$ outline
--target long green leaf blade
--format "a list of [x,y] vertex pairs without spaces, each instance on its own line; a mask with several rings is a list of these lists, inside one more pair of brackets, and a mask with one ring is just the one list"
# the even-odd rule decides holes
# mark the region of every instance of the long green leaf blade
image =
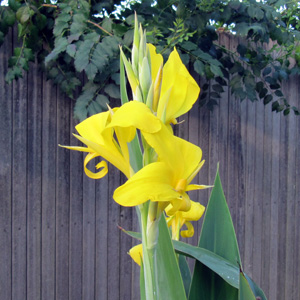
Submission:
[[190,245],[186,243],[177,241],[173,241],[174,247],[176,251],[181,254],[189,256],[196,259],[198,263],[199,262],[204,265],[226,281],[230,285],[238,289],[239,285],[239,268],[227,260],[206,249]]
[[186,299],[185,291],[182,280],[180,272],[179,267],[175,253],[172,243],[171,237],[166,223],[165,217],[161,215],[161,219],[159,223],[159,232],[157,252],[156,257],[157,275],[158,299],[163,300],[169,299],[176,300],[182,300]]
[[[218,170],[217,171],[214,186],[210,197],[202,227],[199,243],[199,247],[209,250],[229,261],[238,268],[241,264],[240,256],[235,233],[231,217],[222,188]],[[203,299],[208,300],[218,300],[229,299],[233,300],[238,299],[238,290],[230,285],[222,278],[201,263],[197,261],[195,266],[189,298],[191,300]]]
[[247,280],[242,271],[240,273],[240,279],[239,296],[238,300],[256,300],[256,298],[252,291],[250,286]]
[[191,281],[191,274],[188,263],[187,264],[186,257],[183,255],[179,255],[178,259],[180,271],[184,286],[186,295],[188,297]]

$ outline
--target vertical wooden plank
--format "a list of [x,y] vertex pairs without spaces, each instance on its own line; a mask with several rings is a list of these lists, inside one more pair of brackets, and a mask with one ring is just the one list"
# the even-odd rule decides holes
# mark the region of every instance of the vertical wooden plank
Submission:
[[[108,237],[108,202],[113,200],[109,198],[108,189],[108,182],[109,175],[106,175],[103,179],[97,180],[96,185],[96,273],[95,280],[96,284],[95,299],[100,300],[107,299],[108,281],[108,253],[107,249]],[[113,166],[109,165],[109,174]]]
[[107,294],[107,300],[119,299],[120,295],[120,263],[120,249],[120,231],[117,226],[119,224],[119,220],[120,208],[118,204],[114,202],[112,197],[115,189],[119,186],[120,182],[120,176],[119,171],[115,168],[111,167],[109,173],[109,180],[108,187],[109,191],[108,210],[108,240],[107,249],[108,253],[107,274],[108,279]]
[[[132,299],[132,292],[131,288],[132,281],[131,283],[132,278],[131,274],[133,261],[132,260],[128,253],[132,246],[132,238],[123,232],[119,230],[120,238],[120,299]],[[135,207],[124,207],[120,206],[120,226],[128,230],[132,230],[131,226],[132,222],[132,213],[135,213]],[[121,181],[124,182],[124,180]]]
[[[297,116],[292,114],[284,118],[286,123],[287,129],[287,140],[288,146],[285,151],[287,152],[287,161],[285,162],[287,166],[286,182],[287,186],[287,203],[286,238],[286,242],[285,246],[286,250],[286,257],[285,266],[286,270],[285,275],[285,299],[296,299],[296,293],[298,286],[293,286],[293,277],[294,273],[295,261],[294,243],[295,231],[296,221],[299,215],[295,215],[295,200],[297,196],[296,191],[296,184],[300,184],[300,182],[295,183],[296,171],[296,141],[297,131],[299,131],[299,127],[296,127],[296,120]],[[294,81],[289,81],[288,86],[288,98],[291,102],[296,101],[298,92],[295,85],[293,85]]]
[[277,291],[277,285],[273,283],[277,282],[278,272],[278,223],[278,202],[280,201],[279,194],[279,188],[280,184],[279,179],[280,166],[279,165],[280,159],[280,155],[279,151],[280,147],[280,114],[276,114],[272,113],[272,134],[269,138],[272,145],[271,154],[272,159],[271,166],[271,180],[270,211],[270,251],[269,255],[270,259],[269,280],[269,284],[270,288],[269,293],[269,299],[276,299]]
[[[56,283],[56,299],[65,300],[69,298],[69,226],[70,202],[70,151],[59,147],[57,147],[56,170],[56,275],[55,279]],[[59,92],[57,100],[57,140],[56,144],[70,145],[70,102],[63,98]]]
[[[88,178],[84,173],[83,176],[83,228],[83,284],[83,299],[91,300],[95,298],[95,222],[96,211],[95,196],[95,180]],[[89,168],[93,171],[94,162],[89,163]]]
[[[82,296],[82,279],[83,241],[83,171],[83,156],[81,152],[75,151],[71,151],[70,154],[70,226],[69,263],[69,299],[72,300],[83,299]],[[71,117],[71,126],[70,134],[75,131],[75,125],[78,123]],[[81,146],[79,140],[73,137],[71,140],[71,144]]]
[[[300,128],[300,120],[299,116],[296,120],[296,128],[295,126],[296,132],[295,138],[296,148],[296,154],[295,156],[296,160],[295,165],[296,173],[294,181],[296,197],[295,200],[295,215],[300,217],[300,183],[299,185],[300,179],[300,130],[296,130]],[[300,246],[300,218],[296,216],[296,226],[294,244],[295,242],[294,253],[295,257],[294,280],[294,289],[296,290],[295,299],[300,299],[300,289],[298,288],[300,285]],[[296,86],[297,94],[297,99],[296,104],[298,108],[300,105],[300,85],[295,84],[300,81],[299,75],[293,79],[293,81]]]
[[[228,109],[229,101],[235,101],[231,97],[231,95],[229,87],[224,87],[224,93],[222,93],[221,98],[219,102],[219,110],[218,108],[219,114],[218,113],[219,121],[219,125],[218,132],[219,130],[218,141],[218,161],[220,165],[219,168],[219,173],[224,186],[223,185],[225,196],[229,195],[227,193],[228,189],[225,180],[227,177],[227,168],[228,146]],[[225,47],[229,47],[230,43],[230,35],[222,32],[219,36],[219,43]]]
[[[213,111],[210,112],[209,119],[209,150],[207,159],[209,163],[208,166],[208,174],[209,182],[213,183],[215,178],[216,172],[216,167],[219,161],[218,152],[219,154],[219,142],[218,144],[219,136],[219,129],[220,125],[219,114],[220,107],[216,106]],[[221,180],[224,186],[224,180],[226,179],[221,179]],[[227,196],[226,193],[225,196]]]
[[27,182],[27,197],[28,201],[27,216],[27,295],[28,299],[37,300],[41,300],[41,216],[42,180],[42,169],[41,171],[42,163],[42,100],[42,78],[41,74],[38,70],[37,64],[32,64],[28,78],[28,100],[28,124],[28,153],[27,157],[28,161]]
[[[227,195],[226,199],[230,210],[233,223],[236,231],[241,257],[245,256],[244,255],[244,244],[242,241],[244,234],[244,224],[243,219],[240,213],[240,208],[242,205],[240,197],[240,194],[244,184],[242,176],[243,174],[240,169],[242,165],[241,140],[240,100],[235,98],[234,96],[231,96],[229,101],[228,108],[229,109],[228,116],[228,163],[228,175],[227,182],[223,185],[227,186]],[[229,49],[234,52],[236,52],[238,41],[235,39],[231,39],[230,42]]]
[[[196,104],[199,110],[199,119],[198,123],[199,129],[199,145],[202,150],[202,156],[205,162],[199,173],[199,180],[198,178],[200,184],[211,185],[213,184],[209,177],[209,170],[210,162],[209,158],[210,136],[209,128],[210,124],[210,113],[206,107],[199,107],[197,102]],[[198,198],[200,203],[206,207],[207,205],[211,189],[207,189],[199,192],[199,196]],[[200,235],[203,218],[198,223],[198,240]],[[200,88],[203,84],[203,80],[200,80]],[[201,96],[201,90],[200,93]]]
[[255,149],[254,170],[254,184],[251,188],[252,188],[253,197],[254,201],[253,204],[254,208],[253,223],[253,247],[252,251],[253,261],[253,278],[258,285],[261,286],[262,270],[262,253],[263,249],[262,242],[262,225],[263,215],[262,211],[263,195],[263,176],[264,140],[264,116],[263,111],[264,111],[262,102],[255,104]]
[[10,32],[0,49],[0,108],[0,129],[1,133],[0,138],[0,201],[1,205],[0,214],[0,263],[1,267],[0,278],[0,299],[11,299],[12,291],[12,230],[11,226],[12,218],[12,210],[11,206],[12,196],[12,133],[13,120],[12,107],[13,102],[12,93],[12,86],[6,83],[4,78],[8,68],[8,60],[11,54],[12,33]]
[[244,240],[245,242],[243,263],[245,272],[251,276],[252,276],[253,272],[253,251],[252,253],[254,238],[254,201],[255,203],[254,195],[255,175],[255,157],[256,153],[255,128],[256,115],[255,112],[255,104],[248,101],[243,103],[242,109],[243,113],[243,121],[242,121],[245,125],[245,130],[242,135],[243,142],[245,147],[244,151],[245,185],[244,212],[245,218],[245,233]]
[[[139,283],[140,273],[140,268],[137,264],[132,261],[132,283],[131,287],[132,293],[131,298],[132,296],[132,300],[139,300],[140,298],[140,287]],[[133,208],[132,217],[132,230],[137,232],[141,232],[141,230],[139,224],[138,217],[136,211],[137,210]],[[132,248],[135,244],[136,246],[139,242],[135,240],[133,240],[132,243]]]
[[288,153],[287,149],[288,147],[286,119],[281,117],[280,124],[280,154],[281,164],[279,176],[280,187],[279,194],[279,198],[280,200],[278,204],[279,217],[280,219],[278,225],[278,246],[279,244],[278,253],[278,274],[281,274],[277,279],[277,299],[284,299],[285,295],[285,291],[286,263],[286,236],[287,212],[287,167]]
[[[13,142],[12,151],[13,155],[12,172],[12,231],[12,299],[26,299],[26,271],[27,269],[26,238],[27,228],[26,230],[27,192],[27,173],[27,99],[28,95],[27,82],[27,74],[24,74],[24,77],[13,83]],[[17,39],[15,31],[14,33],[14,43],[13,45],[15,48]]]
[[270,259],[269,255],[270,251],[270,213],[271,215],[270,204],[271,194],[272,158],[271,154],[272,152],[272,145],[270,137],[272,134],[272,114],[269,107],[266,107],[265,112],[264,137],[263,160],[263,199],[262,197],[263,207],[262,238],[263,259],[262,260],[262,286],[268,298],[269,292],[269,277]]
[[57,106],[57,91],[55,87],[53,87],[51,82],[46,82],[44,75],[43,86],[43,100],[42,113],[43,117],[42,122],[42,275],[41,300],[55,300],[55,250],[55,231],[56,225],[55,221],[56,205],[56,166],[57,140],[56,120]]

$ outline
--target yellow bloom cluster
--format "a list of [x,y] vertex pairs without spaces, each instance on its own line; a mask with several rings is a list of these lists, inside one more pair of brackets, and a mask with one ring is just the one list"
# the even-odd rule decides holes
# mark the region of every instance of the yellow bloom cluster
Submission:
[[[204,212],[204,208],[201,204],[191,201],[187,192],[208,187],[204,185],[190,184],[203,165],[201,148],[181,138],[174,136],[170,123],[177,124],[176,118],[189,111],[197,99],[200,91],[199,87],[182,62],[176,48],[172,51],[167,62],[163,65],[163,56],[156,53],[156,48],[150,44],[146,44],[145,34],[136,24],[132,54],[132,63],[127,59],[121,49],[121,56],[132,91],[133,99],[119,107],[92,116],[75,127],[79,134],[74,136],[87,146],[79,147],[63,146],[69,149],[88,153],[84,161],[84,169],[87,176],[96,179],[101,178],[107,174],[107,161],[116,167],[127,177],[127,181],[115,190],[113,197],[116,202],[124,206],[135,206],[140,205],[148,201],[157,202],[160,210],[166,212],[168,225],[172,228],[173,238],[178,239],[181,228],[185,223],[188,229],[182,232],[182,236],[189,237],[193,235],[194,231],[190,221],[198,220]],[[144,162],[143,167],[136,171],[131,164],[132,159],[129,144],[137,137],[144,151]],[[95,166],[101,170],[95,173],[87,168],[87,164],[93,159],[100,156],[105,159]],[[140,261],[141,256],[139,253],[136,261]]]

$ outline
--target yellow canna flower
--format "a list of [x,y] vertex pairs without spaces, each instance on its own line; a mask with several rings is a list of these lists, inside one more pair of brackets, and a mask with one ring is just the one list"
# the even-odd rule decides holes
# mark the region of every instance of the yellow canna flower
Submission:
[[171,53],[168,60],[164,66],[161,75],[161,68],[163,59],[161,55],[156,53],[156,49],[154,45],[148,44],[151,60],[151,65],[152,79],[155,84],[154,91],[153,110],[157,112],[157,116],[167,124],[172,123],[176,123],[176,118],[184,114],[190,110],[197,99],[200,91],[199,87],[182,62],[175,47]]
[[[114,115],[109,126],[116,128],[133,126],[140,130],[145,140],[155,151],[158,157],[158,161],[148,164],[135,174],[124,184],[115,190],[114,197],[115,201],[124,206],[135,206],[143,203],[149,200],[154,201],[165,202],[161,204],[162,208],[166,207],[170,202],[173,208],[168,211],[171,215],[178,211],[188,211],[191,206],[190,198],[186,192],[192,190],[207,188],[209,186],[191,184],[191,182],[199,171],[205,161],[201,161],[202,153],[200,148],[180,138],[174,136],[162,122],[157,118],[161,125],[161,129],[154,132],[145,131],[145,120],[142,118],[136,119],[140,114],[139,110],[147,105],[135,101],[131,101],[122,106]],[[134,109],[136,117],[126,118],[128,111]]]
[[142,261],[143,257],[142,244],[139,244],[133,247],[129,250],[129,254],[134,261],[135,262],[140,266],[141,266]]
[[[173,215],[167,218],[167,222],[168,226],[171,226],[172,232],[172,239],[179,240],[179,233],[183,225],[186,225],[187,229],[188,230],[181,231],[181,236],[184,237],[192,237],[194,234],[194,228],[192,224],[189,222],[194,221],[198,221],[202,216],[205,210],[204,206],[197,202],[191,201],[191,206],[190,210],[186,212],[180,211],[178,211]],[[173,210],[171,205],[168,205],[165,210],[167,215],[169,215],[169,210]]]
[[[143,105],[139,110],[139,115],[136,115],[135,110],[128,111],[125,119],[127,118],[131,120],[130,126],[113,128],[108,126],[112,119],[112,115],[118,111],[118,108],[105,112],[94,115],[83,121],[75,127],[80,135],[73,135],[88,147],[66,146],[62,146],[69,149],[86,152],[89,152],[84,161],[84,166],[86,175],[92,178],[96,179],[104,177],[107,172],[107,165],[105,161],[100,162],[95,168],[103,168],[100,172],[94,173],[87,169],[87,163],[96,157],[101,156],[120,170],[128,179],[133,173],[130,164],[130,158],[127,144],[133,139],[136,133],[135,121],[139,124],[144,121],[144,131],[153,132],[160,130],[161,126],[159,121],[151,112],[148,108]],[[137,107],[138,105],[143,103],[135,102]]]

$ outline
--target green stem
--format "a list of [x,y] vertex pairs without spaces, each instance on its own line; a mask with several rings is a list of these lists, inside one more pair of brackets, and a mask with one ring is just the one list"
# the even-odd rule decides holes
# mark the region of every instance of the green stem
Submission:
[[140,204],[141,220],[142,241],[143,247],[143,258],[144,276],[145,288],[146,300],[155,300],[154,295],[154,285],[151,267],[149,255],[147,245],[147,225],[148,207],[148,203],[145,203],[141,205]]
[[140,206],[141,216],[142,233],[143,253],[144,274],[145,282],[146,300],[155,300],[159,299],[158,290],[157,288],[158,284],[157,280],[156,253],[159,232],[158,228],[159,222],[161,216],[161,212],[157,202],[153,202],[149,201],[149,202]]

